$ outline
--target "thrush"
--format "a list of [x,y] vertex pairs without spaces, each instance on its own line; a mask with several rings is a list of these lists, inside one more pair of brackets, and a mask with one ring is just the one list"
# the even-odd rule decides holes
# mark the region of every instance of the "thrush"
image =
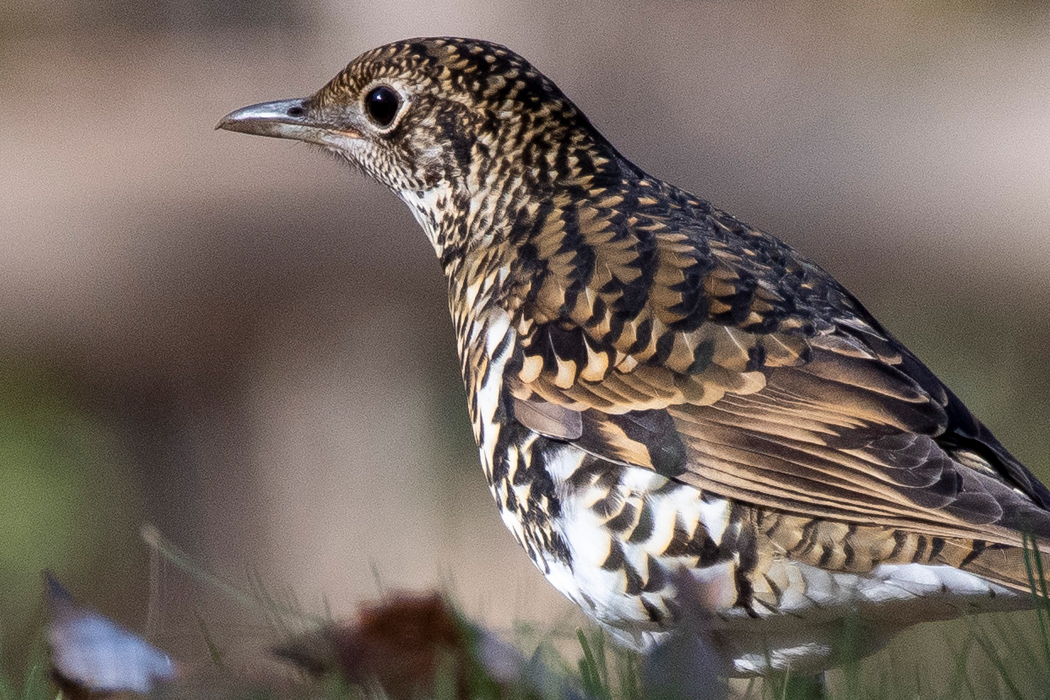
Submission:
[[674,571],[685,568],[705,587],[737,675],[761,674],[776,669],[821,669],[832,662],[840,623],[856,615],[865,648],[872,650],[906,625],[972,611],[1031,607],[1024,543],[1050,554],[1050,493],[924,364],[888,331],[832,276],[776,237],[748,225],[698,197],[651,176],[622,156],[555,84],[514,52],[494,43],[460,38],[422,38],[397,42],[366,52],[310,97],[257,104],[226,115],[219,128],[312,143],[343,158],[401,197],[425,232],[443,268],[472,424],[486,478],[503,521],[548,581],[622,642],[646,650],[671,632],[679,618]]

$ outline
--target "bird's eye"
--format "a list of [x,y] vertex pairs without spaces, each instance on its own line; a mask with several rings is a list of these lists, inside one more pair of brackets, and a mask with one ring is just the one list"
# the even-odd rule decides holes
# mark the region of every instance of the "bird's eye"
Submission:
[[365,99],[365,109],[370,119],[381,127],[389,126],[393,121],[398,111],[400,104],[400,99],[397,93],[389,87],[380,86],[370,90]]

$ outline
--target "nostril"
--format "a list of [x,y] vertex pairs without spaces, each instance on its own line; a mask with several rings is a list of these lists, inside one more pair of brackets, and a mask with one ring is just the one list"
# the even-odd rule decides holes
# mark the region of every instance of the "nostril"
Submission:
[[306,110],[301,106],[294,106],[287,109],[287,115],[293,117],[300,117],[304,115]]

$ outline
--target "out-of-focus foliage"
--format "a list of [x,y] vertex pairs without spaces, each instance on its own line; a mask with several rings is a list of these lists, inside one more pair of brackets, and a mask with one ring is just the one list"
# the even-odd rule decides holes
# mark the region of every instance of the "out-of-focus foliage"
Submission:
[[25,659],[17,643],[34,619],[28,612],[38,609],[40,572],[49,566],[76,573],[78,578],[99,570],[107,560],[122,563],[138,561],[134,527],[141,504],[135,474],[115,437],[74,405],[61,378],[31,363],[8,361],[0,364],[0,567],[0,639],[17,659]]
[[[121,629],[95,610],[74,602],[66,591],[51,580],[48,637],[51,643],[51,670],[69,698],[89,699],[120,691],[128,698],[308,698],[369,698],[461,700],[720,700],[728,697],[755,700],[887,700],[904,698],[931,700],[1044,700],[1050,677],[1050,630],[1046,623],[1049,602],[1041,601],[1038,614],[986,616],[959,621],[950,635],[945,627],[930,637],[943,647],[943,668],[931,668],[928,659],[891,657],[854,658],[850,654],[852,624],[844,624],[840,641],[844,665],[821,678],[786,675],[726,684],[716,631],[707,627],[708,613],[700,607],[687,614],[687,633],[673,636],[646,658],[608,644],[606,634],[590,626],[574,630],[575,645],[548,629],[539,645],[519,639],[511,646],[485,625],[470,619],[446,597],[435,594],[392,593],[362,607],[353,619],[334,621],[306,615],[299,604],[287,605],[257,586],[234,594],[272,624],[253,633],[275,642],[258,644],[252,663],[230,664],[225,650],[206,634],[198,640],[212,661],[173,665],[168,656],[131,632]],[[39,659],[21,684],[0,675],[0,700],[36,700],[42,695]],[[179,567],[214,585],[216,579],[179,553]],[[278,660],[302,672],[292,677],[279,672]],[[1038,576],[1032,587],[1045,593],[1048,582]],[[219,586],[231,594],[230,583]]]

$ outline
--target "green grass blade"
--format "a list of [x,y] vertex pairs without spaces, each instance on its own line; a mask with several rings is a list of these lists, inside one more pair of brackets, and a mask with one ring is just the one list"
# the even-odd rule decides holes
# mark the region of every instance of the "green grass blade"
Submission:
[[1037,543],[1033,536],[1025,533],[1023,541],[1023,554],[1027,577],[1032,594],[1036,600],[1036,610],[1046,668],[1050,673],[1050,598],[1047,593],[1047,584]]
[[594,650],[583,629],[577,629],[577,635],[583,654],[579,662],[581,681],[585,693],[591,697],[611,700],[611,691],[605,684],[599,672],[600,667]]

